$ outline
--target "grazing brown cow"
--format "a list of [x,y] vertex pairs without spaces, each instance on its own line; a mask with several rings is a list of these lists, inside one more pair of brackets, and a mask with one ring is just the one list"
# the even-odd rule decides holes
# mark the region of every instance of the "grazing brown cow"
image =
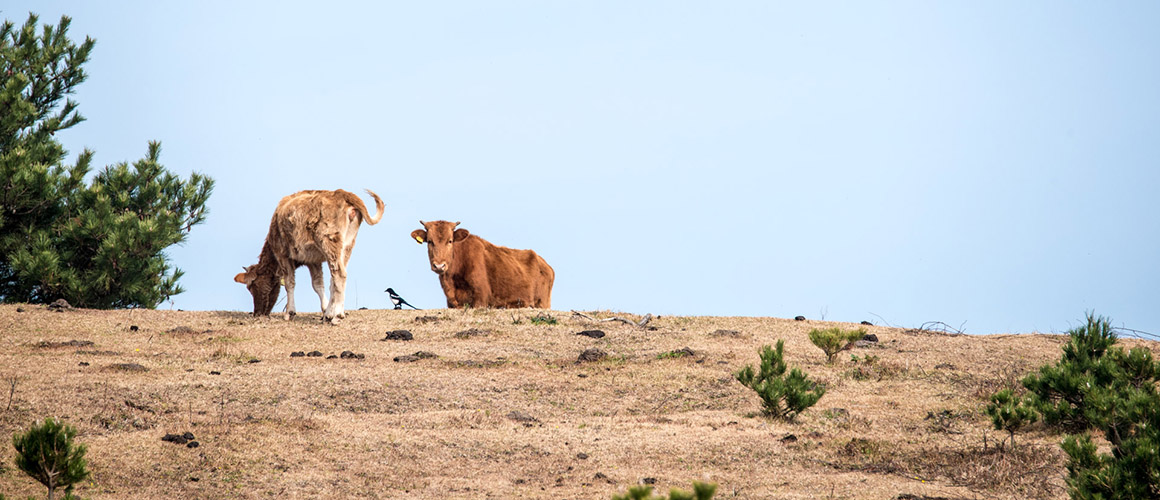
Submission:
[[[277,301],[281,282],[287,290],[286,320],[296,314],[294,298],[295,268],[304,265],[308,266],[313,287],[320,299],[324,321],[335,323],[344,316],[344,298],[347,267],[360,225],[363,220],[372,226],[380,221],[384,212],[384,203],[374,192],[367,190],[376,202],[377,214],[372,217],[361,199],[354,194],[340,189],[333,191],[303,191],[284,197],[276,207],[258,263],[244,268],[245,272],[237,274],[234,281],[245,284],[253,296],[255,316],[268,316]],[[323,261],[327,263],[331,276],[330,302],[326,299],[321,271]]]
[[449,307],[477,307],[514,308],[523,307],[550,308],[551,289],[554,281],[554,271],[544,259],[531,250],[520,250],[494,245],[464,229],[455,229],[461,223],[444,221],[420,222],[425,228],[412,231],[411,236],[419,242],[427,244],[431,270],[437,273]]

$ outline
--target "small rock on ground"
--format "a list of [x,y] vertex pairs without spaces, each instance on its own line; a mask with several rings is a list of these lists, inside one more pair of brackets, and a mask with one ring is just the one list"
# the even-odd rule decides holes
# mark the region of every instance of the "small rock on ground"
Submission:
[[413,335],[410,331],[406,330],[395,330],[386,332],[385,336],[382,341],[392,340],[396,340],[409,341],[414,339]]
[[797,321],[804,321],[807,319],[803,316],[800,315],[793,318]]
[[586,330],[577,333],[576,335],[589,337],[590,338],[597,339],[602,338],[606,335],[604,331],[598,330]]

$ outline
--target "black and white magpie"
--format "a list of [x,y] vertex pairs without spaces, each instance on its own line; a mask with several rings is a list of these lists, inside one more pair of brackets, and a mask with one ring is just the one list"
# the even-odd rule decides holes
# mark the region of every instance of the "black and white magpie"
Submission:
[[414,309],[418,309],[418,308],[409,303],[395,292],[392,288],[388,288],[384,291],[389,294],[390,301],[394,304],[394,310],[400,310],[404,304],[413,308]]

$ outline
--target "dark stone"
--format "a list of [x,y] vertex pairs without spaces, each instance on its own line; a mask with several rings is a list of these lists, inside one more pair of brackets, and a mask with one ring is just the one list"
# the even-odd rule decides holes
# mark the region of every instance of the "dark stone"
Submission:
[[219,371],[210,371],[209,374],[212,375],[221,375],[221,372]]
[[585,460],[589,458],[589,455],[585,453],[581,452],[576,455],[576,459],[577,458],[581,460]]
[[366,310],[369,308],[365,307],[359,307],[358,310]]
[[791,434],[787,434],[787,435],[780,439],[780,441],[784,444],[789,444],[794,443],[798,441],[798,439],[795,435]]
[[64,299],[62,298],[55,301],[48,305],[48,308],[57,311],[69,309],[73,307]]
[[258,363],[262,360],[256,359],[251,359],[247,362],[251,364]]
[[867,321],[861,321],[860,325],[872,326],[874,325],[871,322]]
[[189,481],[193,482],[197,482],[200,480],[199,478],[195,476],[191,476],[189,479]]
[[17,307],[16,312],[21,313],[25,312],[25,309],[22,307]]
[[943,362],[945,363],[940,363],[934,366],[935,369],[946,369],[953,370],[957,368],[952,364],[948,363],[947,363]]
[[862,339],[863,341],[872,342],[877,342],[879,341],[878,337],[874,334],[865,334]]
[[604,480],[609,482],[613,482],[608,476],[603,473],[599,472],[594,475],[594,479],[600,480]]
[[312,351],[308,353],[305,355],[308,357],[322,357],[323,355],[324,354],[319,351]]
[[797,321],[804,321],[807,319],[803,316],[800,316],[800,315],[793,318]]
[[83,361],[79,363],[79,366],[88,366],[91,365],[87,362],[83,362]]
[[358,354],[351,351],[344,351],[339,355],[343,359],[364,359],[366,355],[362,354]]
[[385,337],[381,340],[385,341],[390,340],[399,340],[408,341],[413,340],[413,335],[410,331],[406,330],[394,330],[386,332]]
[[576,333],[576,335],[585,336],[590,338],[597,339],[605,337],[605,332],[598,330],[587,330]]
[[646,477],[641,480],[642,483],[648,485],[655,485],[657,481],[656,478],[650,477]]
[[131,331],[135,332],[139,330],[139,327],[136,325],[131,325],[129,329]]
[[290,353],[290,357],[305,357],[305,355],[306,355],[304,351],[298,351]]
[[195,439],[194,433],[186,431],[188,432],[183,433],[182,436],[186,439],[191,441]]
[[577,362],[591,362],[603,360],[607,357],[607,353],[600,349],[594,348],[590,348],[582,352],[579,356]]
[[198,441],[192,441],[186,444],[187,449],[188,448],[196,448],[200,446]]
[[162,438],[163,441],[170,442],[181,445],[183,445],[190,441],[180,434],[165,434]]
[[333,355],[326,356],[326,359],[336,359],[339,357],[336,355],[331,354]]

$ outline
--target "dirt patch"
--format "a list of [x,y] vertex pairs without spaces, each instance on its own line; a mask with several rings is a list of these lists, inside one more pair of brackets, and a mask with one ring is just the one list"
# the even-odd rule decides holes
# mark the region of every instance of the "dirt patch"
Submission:
[[478,337],[484,337],[489,336],[492,332],[488,330],[473,328],[471,329],[460,331],[454,334],[454,337],[460,339],[466,339]]
[[150,370],[143,365],[136,363],[114,363],[106,366],[103,370],[106,371],[129,372],[146,372]]
[[394,357],[392,361],[399,362],[413,362],[418,361],[423,359],[438,358],[438,356],[432,353],[424,351],[418,351],[411,355],[406,355]]
[[36,344],[36,347],[41,348],[50,348],[73,347],[86,347],[93,346],[95,342],[84,340],[68,340],[70,341],[56,342],[42,341]]
[[577,360],[578,363],[583,362],[595,362],[607,358],[608,354],[603,350],[596,348],[590,348],[582,352],[579,356]]

